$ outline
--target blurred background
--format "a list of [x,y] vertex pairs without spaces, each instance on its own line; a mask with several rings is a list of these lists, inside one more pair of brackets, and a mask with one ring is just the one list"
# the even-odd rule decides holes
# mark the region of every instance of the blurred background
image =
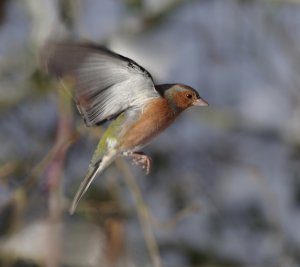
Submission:
[[[0,0],[0,266],[127,266],[182,267],[205,266],[300,267],[300,0],[189,0],[72,0]],[[40,71],[37,64],[37,52],[49,36],[72,36],[75,40],[97,42],[135,60],[150,72],[157,83],[180,82],[194,87],[210,104],[209,108],[191,109],[183,114],[176,123],[144,150],[153,158],[152,171],[146,176],[142,170],[128,161],[120,159],[98,178],[82,200],[74,216],[68,214],[69,205],[86,171],[94,149],[102,133],[102,128],[86,128],[71,100],[56,83]]]

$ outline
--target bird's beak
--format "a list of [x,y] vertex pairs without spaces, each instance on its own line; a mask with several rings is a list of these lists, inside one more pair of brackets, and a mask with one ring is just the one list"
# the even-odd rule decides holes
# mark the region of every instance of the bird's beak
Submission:
[[199,98],[195,100],[192,105],[195,106],[209,106],[209,105],[206,101],[201,98]]

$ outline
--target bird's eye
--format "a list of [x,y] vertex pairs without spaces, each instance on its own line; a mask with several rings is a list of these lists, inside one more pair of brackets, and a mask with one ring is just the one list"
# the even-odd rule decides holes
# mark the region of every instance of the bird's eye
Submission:
[[188,94],[185,96],[189,99],[192,99],[192,94]]

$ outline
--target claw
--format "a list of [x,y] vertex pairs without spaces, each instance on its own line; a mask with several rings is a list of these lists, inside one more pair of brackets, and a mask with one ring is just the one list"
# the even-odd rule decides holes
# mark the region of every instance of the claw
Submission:
[[149,156],[142,152],[133,152],[126,155],[132,157],[132,163],[135,165],[139,165],[143,168],[141,169],[145,169],[147,175],[148,173],[149,175],[152,160],[151,159]]

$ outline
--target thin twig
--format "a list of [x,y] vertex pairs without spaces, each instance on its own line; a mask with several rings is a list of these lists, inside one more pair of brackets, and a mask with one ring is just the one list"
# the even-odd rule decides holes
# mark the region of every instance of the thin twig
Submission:
[[201,209],[200,205],[197,205],[195,204],[182,209],[183,210],[178,211],[175,215],[166,221],[164,222],[159,221],[153,214],[150,214],[151,218],[151,220],[153,223],[154,224],[161,228],[171,230],[175,227],[178,222],[183,220],[188,217],[196,213]]
[[11,162],[7,162],[1,165],[0,166],[0,178],[1,180],[7,177],[11,174],[14,173],[19,166],[19,163],[16,161],[9,161]]
[[125,180],[132,195],[134,199],[136,206],[137,212],[140,222],[144,236],[147,247],[154,267],[161,267],[161,260],[157,243],[152,229],[151,220],[147,206],[144,200],[140,190],[137,184],[134,176],[127,165],[121,159],[117,159],[116,162],[117,167],[121,170],[124,175]]

